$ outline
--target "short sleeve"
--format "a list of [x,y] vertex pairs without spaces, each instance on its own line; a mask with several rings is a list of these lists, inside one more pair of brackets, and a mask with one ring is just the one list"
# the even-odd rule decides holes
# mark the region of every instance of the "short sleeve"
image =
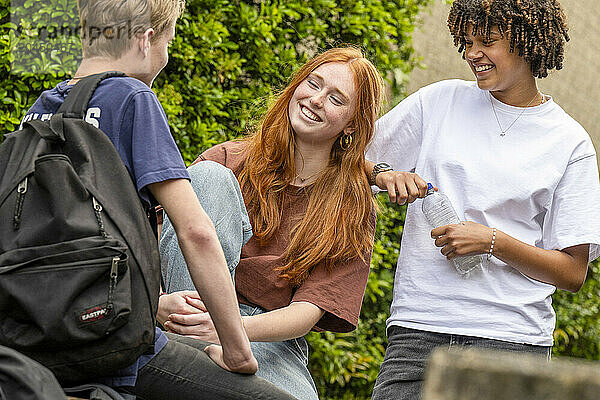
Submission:
[[369,265],[357,260],[336,268],[329,273],[325,267],[320,265],[312,271],[309,277],[297,290],[293,297],[291,302],[308,302],[317,306],[326,312],[316,325],[319,329],[337,332],[350,332],[356,328],[369,272]]
[[227,153],[225,144],[221,144],[212,147],[203,152],[194,162],[193,165],[201,161],[205,161],[207,160],[214,161],[226,166],[227,164]]
[[233,171],[237,176],[244,164],[245,160],[245,152],[246,144],[242,141],[229,141],[213,146],[205,151],[196,159],[192,165],[202,161],[214,161],[227,167]]
[[[370,269],[371,248],[368,253],[364,255],[364,262],[359,258],[352,260],[346,264],[336,267],[330,272],[322,265],[317,266],[311,273],[308,279],[297,289],[292,298],[292,302],[310,302],[326,312],[316,326],[317,330],[326,330],[336,332],[350,332],[356,328],[366,287]],[[375,213],[373,212],[371,223],[374,235],[375,223]]]
[[581,244],[590,244],[589,262],[600,256],[599,246],[600,242],[600,215],[596,208],[600,201],[600,187],[596,157],[590,142],[587,152],[572,159],[567,166],[563,175],[554,192],[551,204],[545,216],[543,224],[543,240],[545,248],[561,250],[565,248]]
[[416,163],[422,140],[423,124],[422,89],[406,98],[376,121],[374,136],[368,147],[365,155],[367,160],[374,162],[388,162],[395,170],[412,171],[416,168]]
[[190,179],[180,152],[171,134],[165,113],[155,95],[149,91],[140,91],[133,96],[129,102],[121,124],[125,126],[129,124],[132,133],[131,142],[131,168],[137,188],[141,192],[144,187],[150,184],[177,178]]

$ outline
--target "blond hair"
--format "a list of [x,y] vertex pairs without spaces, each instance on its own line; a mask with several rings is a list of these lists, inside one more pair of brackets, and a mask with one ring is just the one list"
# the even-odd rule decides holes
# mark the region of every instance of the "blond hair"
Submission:
[[142,33],[151,27],[154,31],[153,42],[173,26],[185,8],[185,0],[78,0],[79,15],[80,19],[83,54],[85,58],[100,57],[119,58],[130,49],[135,35]]

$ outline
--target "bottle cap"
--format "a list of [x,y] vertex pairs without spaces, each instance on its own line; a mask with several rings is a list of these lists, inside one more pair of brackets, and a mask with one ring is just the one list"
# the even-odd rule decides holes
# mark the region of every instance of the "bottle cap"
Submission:
[[433,185],[431,183],[427,183],[427,193],[425,194],[429,195],[434,193],[435,191]]

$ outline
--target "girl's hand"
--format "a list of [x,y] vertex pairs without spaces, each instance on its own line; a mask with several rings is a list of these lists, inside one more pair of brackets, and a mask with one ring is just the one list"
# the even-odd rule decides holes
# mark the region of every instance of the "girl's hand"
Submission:
[[159,297],[159,303],[157,315],[157,320],[163,325],[167,321],[170,314],[194,314],[200,312],[206,312],[206,308],[202,302],[199,295],[196,291],[180,291],[169,294],[164,294]]
[[168,331],[193,338],[207,341],[212,343],[221,344],[209,312],[200,312],[193,314],[173,314],[169,315],[168,319],[165,323],[164,326]]
[[469,221],[466,221],[459,224],[454,224],[446,225],[436,228],[431,231],[431,236],[435,241],[435,245],[441,248],[441,253],[449,260],[459,256],[488,253],[491,244],[493,229],[481,224]]
[[377,186],[382,190],[387,190],[390,202],[401,204],[410,203],[414,202],[417,198],[421,198],[425,197],[427,190],[427,183],[418,175],[414,173],[399,171],[387,171],[377,174],[375,181]]

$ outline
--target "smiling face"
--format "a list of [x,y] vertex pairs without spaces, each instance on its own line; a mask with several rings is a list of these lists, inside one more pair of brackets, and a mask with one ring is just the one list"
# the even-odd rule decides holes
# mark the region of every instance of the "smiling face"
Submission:
[[522,86],[530,85],[534,80],[529,63],[515,53],[510,52],[510,42],[507,38],[503,38],[496,27],[491,28],[491,34],[489,39],[480,34],[474,35],[471,33],[473,29],[472,25],[469,25],[465,37],[466,45],[465,54],[465,58],[476,77],[479,88],[483,90],[488,90],[492,92],[510,92]]
[[289,103],[288,108],[290,122],[297,141],[313,144],[326,143],[330,147],[340,134],[348,134],[354,131],[349,125],[354,113],[356,100],[356,90],[353,73],[347,63],[332,62],[321,65],[310,73],[300,84],[296,89]]

